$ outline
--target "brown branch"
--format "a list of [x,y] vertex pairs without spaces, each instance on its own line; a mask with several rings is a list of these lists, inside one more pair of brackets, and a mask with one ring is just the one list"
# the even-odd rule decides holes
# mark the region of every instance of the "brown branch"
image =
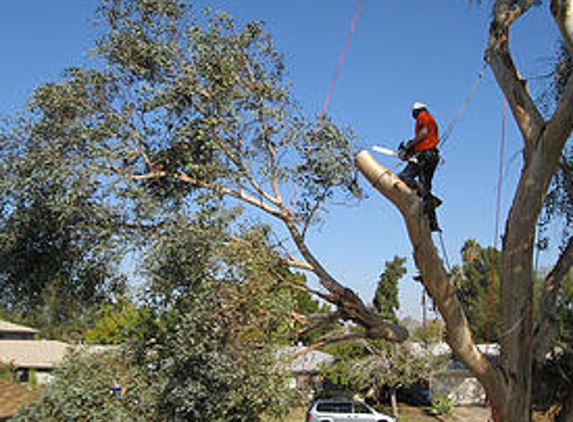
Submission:
[[[262,129],[262,134],[265,144],[268,157],[267,157],[271,170],[272,177],[271,178],[271,182],[274,194],[276,199],[279,203],[283,203],[278,186],[276,151],[274,144],[268,139],[268,136],[271,131],[264,114],[263,109],[263,100],[261,96],[259,96],[259,117],[261,121]],[[256,92],[257,92],[256,88],[257,80],[249,62],[249,57],[246,53],[243,57],[245,66],[249,75],[249,81],[251,85],[251,89]]]
[[235,190],[219,185],[214,185],[200,181],[197,179],[184,172],[171,173],[161,170],[156,170],[143,174],[132,174],[128,176],[131,180],[140,181],[155,179],[171,178],[191,185],[195,187],[209,190],[222,195],[230,196],[254,206],[277,218],[281,218],[282,216],[281,211],[250,195],[245,190]]
[[330,303],[338,307],[346,319],[354,322],[363,327],[373,336],[395,342],[400,342],[405,341],[408,337],[408,333],[406,329],[396,324],[382,320],[380,316],[366,306],[357,294],[353,291],[343,286],[334,279],[315,257],[306,244],[303,237],[298,231],[296,226],[288,215],[283,215],[283,221],[300,253],[304,258],[313,268],[313,272],[318,277],[321,284],[329,292],[332,297]]
[[244,165],[227,147],[222,139],[221,139],[213,132],[213,138],[216,143],[220,149],[231,162],[236,166],[239,171],[247,180],[253,188],[261,197],[277,206],[283,205],[280,199],[273,197],[266,192],[250,173]]
[[544,126],[544,121],[528,90],[527,81],[519,75],[509,49],[510,26],[530,8],[533,3],[531,0],[514,2],[498,0],[494,8],[494,18],[490,27],[490,37],[485,57],[496,78],[496,79],[506,98],[525,141],[525,155],[526,159],[542,131]]
[[303,319],[299,319],[299,321],[305,323],[307,326],[302,333],[306,333],[311,332],[318,329],[326,327],[342,319],[344,315],[339,309],[335,311],[327,314],[315,314],[305,315]]
[[325,346],[343,342],[354,341],[367,338],[366,333],[350,333],[343,335],[324,339],[314,344],[301,349],[294,354],[294,357],[297,357],[325,347]]
[[130,116],[126,115],[126,113],[115,109],[111,104],[101,101],[96,101],[95,106],[100,108],[103,114],[111,113],[113,115],[117,116],[125,125],[129,133],[132,143],[127,142],[127,145],[134,150],[135,154],[141,156],[150,170],[154,169],[154,166],[149,156],[143,146],[141,136],[138,132],[136,127],[130,120]]
[[310,264],[307,262],[299,260],[291,256],[289,256],[285,261],[288,266],[295,268],[301,269],[303,270],[314,271],[314,267]]

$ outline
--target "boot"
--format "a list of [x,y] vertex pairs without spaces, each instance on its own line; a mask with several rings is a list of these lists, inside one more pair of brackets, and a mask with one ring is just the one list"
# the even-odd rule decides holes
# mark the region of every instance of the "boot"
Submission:
[[434,218],[429,220],[430,230],[433,232],[440,232],[442,231],[436,219]]
[[432,208],[428,210],[424,210],[424,211],[428,218],[429,222],[430,230],[433,232],[441,232],[441,228],[439,226],[436,215],[435,208]]
[[424,205],[428,210],[431,209],[435,209],[441,206],[443,202],[440,198],[437,197],[430,193],[425,197],[424,198]]
[[430,195],[430,200],[432,205],[431,206],[435,209],[441,206],[443,202],[441,199],[431,194]]

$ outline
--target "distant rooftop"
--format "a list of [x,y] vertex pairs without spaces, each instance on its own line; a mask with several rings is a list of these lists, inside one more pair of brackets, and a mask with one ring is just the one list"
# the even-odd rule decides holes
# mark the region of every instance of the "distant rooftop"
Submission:
[[59,365],[72,346],[64,342],[48,340],[2,340],[0,343],[0,362],[6,364],[11,364],[18,368],[52,369]]
[[10,334],[17,333],[36,334],[40,331],[26,326],[19,325],[2,320],[0,320],[0,333],[12,333]]

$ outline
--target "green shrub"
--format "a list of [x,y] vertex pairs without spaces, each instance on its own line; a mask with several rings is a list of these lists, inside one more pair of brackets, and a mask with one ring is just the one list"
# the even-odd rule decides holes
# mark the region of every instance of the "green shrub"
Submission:
[[11,364],[7,364],[0,362],[0,379],[9,382],[15,382],[16,380],[16,372],[15,367]]
[[[11,422],[39,422],[84,421],[103,422],[145,422],[153,420],[154,389],[148,384],[145,374],[136,367],[124,356],[118,353],[94,354],[80,353],[69,356],[56,373],[54,379],[45,389],[35,402],[22,406]],[[118,384],[122,389],[122,397],[113,394],[113,388]]]
[[448,416],[452,415],[454,405],[453,400],[446,395],[438,395],[432,398],[432,402],[431,413],[434,415]]

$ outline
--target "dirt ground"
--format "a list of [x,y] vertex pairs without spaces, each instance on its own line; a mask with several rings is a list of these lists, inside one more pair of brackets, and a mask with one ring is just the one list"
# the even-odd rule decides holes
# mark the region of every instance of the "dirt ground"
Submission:
[[452,416],[445,416],[437,417],[430,414],[429,413],[427,408],[406,406],[399,406],[399,418],[400,422],[435,422],[439,421],[444,422],[487,422],[490,416],[489,409],[482,407],[455,407]]

